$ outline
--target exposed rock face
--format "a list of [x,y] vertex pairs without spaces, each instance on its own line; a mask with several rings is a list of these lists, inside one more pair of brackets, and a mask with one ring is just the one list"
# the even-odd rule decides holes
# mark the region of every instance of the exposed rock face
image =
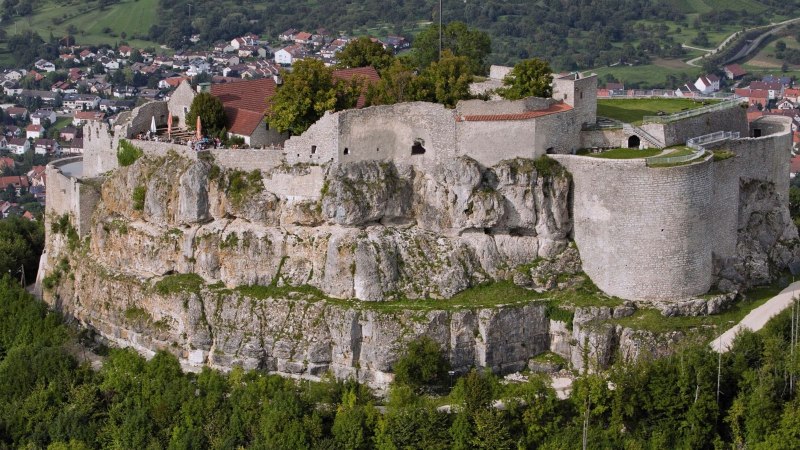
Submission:
[[[229,368],[238,365],[303,376],[317,376],[329,370],[339,377],[354,377],[375,386],[385,385],[402,347],[413,338],[426,334],[441,344],[456,370],[482,365],[500,371],[522,370],[532,357],[550,348],[549,326],[544,303],[517,304],[515,298],[497,299],[498,306],[487,308],[373,308],[364,303],[402,299],[444,299],[483,282],[506,278],[516,266],[556,254],[567,248],[571,226],[568,207],[570,180],[560,169],[542,176],[531,161],[514,160],[486,169],[467,157],[424,170],[372,161],[312,168],[280,167],[269,173],[222,171],[210,161],[190,161],[172,154],[156,159],[142,158],[132,165],[115,170],[102,185],[102,199],[93,216],[90,237],[80,251],[68,252],[59,235],[49,235],[47,258],[52,264],[64,255],[72,259],[73,275],[44,297],[120,345],[130,345],[146,353],[162,348],[177,354],[187,365]],[[268,294],[254,294],[235,287],[270,286]],[[301,183],[290,192],[279,183],[283,176]],[[178,283],[176,289],[164,288],[159,282]],[[313,290],[302,294],[288,285]]]
[[738,237],[735,257],[722,261],[717,261],[718,285],[721,291],[729,292],[771,283],[791,265],[800,261],[800,247],[797,228],[793,222],[785,199],[776,192],[775,186],[771,183],[754,180],[743,180],[740,184],[738,227]]
[[[503,275],[503,270],[565,249],[570,228],[568,207],[569,179],[563,173],[543,178],[529,162],[519,160],[501,163],[497,168],[483,169],[470,158],[458,158],[452,164],[421,172],[409,166],[397,167],[392,163],[364,162],[330,166],[321,181],[317,199],[282,198],[267,189],[260,174],[220,173],[211,163],[170,157],[165,160],[141,160],[114,173],[103,185],[103,201],[95,215],[91,252],[110,270],[142,277],[195,272],[211,283],[221,281],[228,286],[270,283],[276,281],[293,285],[312,285],[331,297],[378,301],[394,298],[448,298],[469,287]],[[146,188],[144,206],[137,211],[131,201],[132,191]]]

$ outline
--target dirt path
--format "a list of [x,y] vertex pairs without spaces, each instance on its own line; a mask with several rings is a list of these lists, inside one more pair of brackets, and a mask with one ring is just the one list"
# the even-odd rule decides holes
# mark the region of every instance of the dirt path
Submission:
[[721,335],[710,344],[713,350],[723,353],[728,351],[736,335],[741,331],[745,329],[756,331],[761,330],[770,319],[789,307],[790,307],[794,298],[800,296],[800,282],[795,282],[782,291],[764,304],[753,310],[736,325]]

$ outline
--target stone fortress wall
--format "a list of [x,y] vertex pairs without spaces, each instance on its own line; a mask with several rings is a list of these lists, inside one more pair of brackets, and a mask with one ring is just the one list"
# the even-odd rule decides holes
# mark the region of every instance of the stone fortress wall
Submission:
[[[429,169],[465,154],[486,167],[511,158],[535,158],[550,153],[572,173],[574,181],[574,239],[580,247],[585,270],[605,292],[627,299],[678,298],[705,293],[711,287],[714,257],[727,258],[735,253],[740,179],[771,181],[784,196],[788,190],[787,152],[791,142],[786,123],[779,118],[762,119],[754,126],[764,137],[739,139],[726,145],[738,157],[714,163],[710,157],[693,164],[668,168],[648,168],[643,160],[625,161],[604,160],[570,155],[582,147],[625,146],[628,136],[623,130],[581,131],[584,125],[596,120],[596,78],[573,75],[554,79],[554,99],[528,99],[517,101],[463,101],[453,110],[437,104],[415,102],[328,113],[301,135],[286,140],[283,149],[211,150],[217,165],[226,169],[273,171],[264,180],[279,197],[298,201],[317,198],[325,173],[319,166],[295,180],[297,173],[272,169],[299,164],[320,166],[330,162],[387,161]],[[121,117],[112,130],[103,123],[90,123],[85,130],[84,176],[92,177],[117,168],[116,151],[120,138],[130,139],[149,128],[154,117],[158,127],[165,127],[168,114],[181,114],[190,95],[174,95],[169,102],[150,102]],[[734,107],[669,123],[642,126],[669,145],[715,131],[737,131],[749,137],[744,108]],[[187,147],[158,142],[133,140],[149,156],[163,156],[171,150],[194,160],[199,155]],[[75,205],[74,199],[63,204]]]
[[[66,158],[51,162],[46,166],[47,188],[48,200],[45,207],[45,216],[51,221],[65,214],[70,215],[74,226],[81,237],[88,235],[91,227],[91,216],[100,198],[99,189],[91,184],[86,177],[71,176],[62,172],[61,168],[68,165],[81,162],[83,157]],[[49,227],[51,222],[46,221],[44,226]]]
[[642,124],[641,128],[656,138],[667,147],[675,145],[683,144],[689,139],[719,131],[725,131],[740,132],[741,136],[748,136],[749,132],[747,124],[746,108],[738,106],[734,106],[709,114],[703,114],[682,119],[663,124],[653,123]]
[[[699,163],[663,168],[648,168],[644,160],[609,160],[569,155],[553,155],[572,174],[574,186],[573,201],[574,239],[580,251],[584,270],[604,292],[627,299],[673,299],[705,294],[712,284],[714,258],[728,258],[735,254],[739,224],[739,187],[742,180],[757,180],[773,184],[780,195],[788,195],[788,161],[791,144],[791,125],[788,118],[771,117],[754,122],[754,126],[772,134],[759,138],[743,138],[724,143],[724,148],[736,154],[735,158],[714,162],[710,155]],[[725,123],[726,128],[741,128],[741,123]],[[700,116],[705,120],[718,121]]]

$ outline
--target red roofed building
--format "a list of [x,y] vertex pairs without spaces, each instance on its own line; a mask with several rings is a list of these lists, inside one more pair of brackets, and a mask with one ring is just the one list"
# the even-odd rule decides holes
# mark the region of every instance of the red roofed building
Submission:
[[730,64],[732,65],[724,66],[724,70],[726,77],[732,80],[737,79],[744,77],[748,73],[738,64]]
[[[269,111],[271,98],[276,94],[277,85],[272,77],[259,79],[211,85],[211,94],[220,99],[225,110],[227,121],[228,134],[244,138],[246,144],[252,147],[258,147],[281,144],[288,138],[287,134],[270,129],[264,118],[265,114]],[[360,78],[366,82],[365,86],[379,81],[380,77],[374,67],[362,67],[364,68],[342,69],[333,72],[334,80],[347,81]],[[365,96],[366,88],[359,98],[356,107],[361,108],[366,104]]]
[[16,189],[17,195],[20,195],[22,189],[26,189],[30,186],[29,181],[27,177],[23,176],[13,175],[15,176],[6,176],[0,177],[0,189],[6,189],[9,185],[14,187]]
[[224,107],[227,120],[228,134],[244,138],[246,144],[252,147],[259,147],[281,143],[289,136],[270,129],[264,118],[265,114],[269,109],[269,101],[275,94],[277,86],[273,78],[262,78],[264,79],[251,80],[232,83],[216,84],[211,86],[211,94],[220,99]]
[[380,77],[376,70],[372,66],[358,68],[342,69],[335,70],[332,75],[336,81],[349,81],[360,77],[366,84],[363,86],[362,93],[357,101],[356,108],[363,108],[366,103],[366,87],[380,81]]
[[37,139],[42,136],[44,132],[44,128],[40,125],[31,124],[26,127],[26,138],[30,138]]

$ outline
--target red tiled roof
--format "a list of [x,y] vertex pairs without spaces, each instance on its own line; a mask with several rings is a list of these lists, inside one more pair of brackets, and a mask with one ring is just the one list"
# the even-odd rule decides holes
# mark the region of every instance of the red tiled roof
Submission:
[[570,105],[562,103],[556,103],[546,109],[520,113],[485,115],[475,115],[463,116],[456,120],[463,121],[495,121],[518,120],[526,120],[557,113],[567,111],[573,109]]
[[748,73],[738,64],[732,64],[725,67],[726,71],[727,70],[735,77],[746,75]]
[[[369,86],[380,81],[380,77],[375,68],[371,66],[357,68],[341,69],[333,71],[333,79],[341,81],[349,81],[356,77],[363,77]],[[365,92],[362,93],[357,101],[356,108],[363,108],[366,104],[366,97]],[[364,86],[364,91],[366,90],[366,86]]]
[[376,69],[370,66],[357,68],[339,69],[334,71],[332,76],[336,79],[349,81],[356,76],[363,76],[369,83],[381,81]]
[[4,188],[10,185],[25,187],[29,187],[29,182],[27,177],[19,176],[7,176],[3,177],[0,177],[0,185]]
[[270,100],[275,94],[277,86],[273,78],[262,78],[264,79],[251,80],[232,83],[217,84],[211,85],[211,94],[218,98],[223,104],[228,122],[227,127],[231,133],[243,135],[250,135],[263,120],[265,113],[269,110]]
[[791,158],[791,173],[796,173],[800,172],[800,156],[795,156]]

